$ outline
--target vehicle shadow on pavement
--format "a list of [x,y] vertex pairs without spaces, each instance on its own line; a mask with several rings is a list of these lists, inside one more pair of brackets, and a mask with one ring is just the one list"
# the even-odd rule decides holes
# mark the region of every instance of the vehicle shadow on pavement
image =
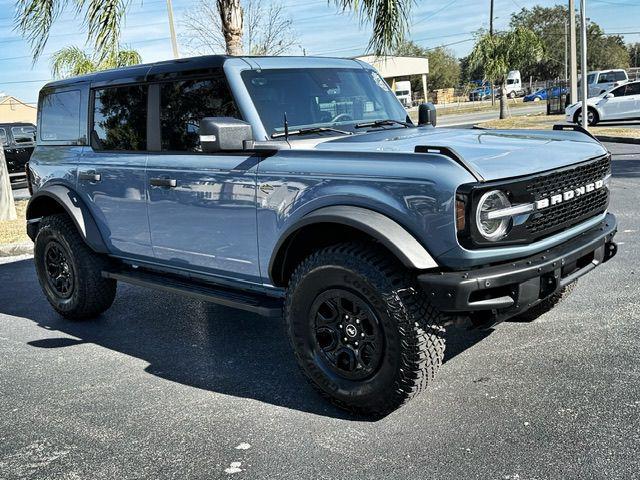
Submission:
[[[90,343],[149,362],[145,370],[149,373],[168,380],[197,388],[232,396],[250,398],[276,405],[329,417],[359,421],[368,419],[350,415],[332,406],[315,392],[298,369],[281,322],[232,309],[154,291],[119,284],[116,300],[111,308],[95,320],[76,322],[65,320],[52,310],[42,294],[35,275],[33,261],[29,259],[0,265],[0,313],[29,319],[50,332],[59,331],[67,335],[60,337],[48,333],[44,338],[28,342],[31,346],[39,348],[63,348],[85,343]],[[447,336],[448,342],[445,361],[449,361],[457,355],[487,336],[489,332],[453,328]]]
[[640,177],[640,160],[617,160],[612,162],[612,177],[631,178],[636,178]]

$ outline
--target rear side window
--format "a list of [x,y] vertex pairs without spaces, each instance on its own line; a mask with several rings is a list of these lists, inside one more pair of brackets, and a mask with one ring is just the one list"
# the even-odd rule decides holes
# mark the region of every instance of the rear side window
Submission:
[[626,96],[635,95],[640,95],[640,82],[635,82],[637,83],[631,83],[626,85],[626,90],[625,94]]
[[614,72],[614,75],[615,81],[627,80],[627,76],[626,76],[625,72],[621,71],[616,71],[618,72]]
[[4,146],[8,145],[7,138],[6,130],[4,128],[0,128],[0,144]]
[[199,121],[206,117],[232,117],[239,118],[240,114],[233,99],[224,76],[221,74],[213,78],[194,80],[187,80],[160,84],[160,99],[161,147],[163,151],[201,151],[199,139]]
[[31,143],[35,142],[36,132],[35,128],[31,126],[20,126],[18,127],[12,127],[11,130],[14,140],[16,144],[22,144]]
[[147,149],[146,131],[147,115],[147,85],[131,85],[130,86],[114,87],[95,90],[94,97],[93,124],[91,134],[91,144],[94,149],[101,150],[138,151]]
[[81,97],[79,89],[68,91],[48,94],[43,96],[40,106],[40,139],[46,141],[62,141],[67,142],[71,141],[78,142],[80,135],[80,104]]

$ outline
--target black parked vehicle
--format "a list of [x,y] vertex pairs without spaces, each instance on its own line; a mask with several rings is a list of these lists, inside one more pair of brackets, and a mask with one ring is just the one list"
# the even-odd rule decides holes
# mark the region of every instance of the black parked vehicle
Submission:
[[3,147],[10,177],[12,189],[23,188],[27,188],[26,165],[30,158],[35,146],[36,129],[35,125],[28,123],[0,123],[0,142]]

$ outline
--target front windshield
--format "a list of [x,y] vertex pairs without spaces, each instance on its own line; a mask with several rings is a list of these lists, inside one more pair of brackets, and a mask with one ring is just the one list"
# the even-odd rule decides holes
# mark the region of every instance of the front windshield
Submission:
[[286,115],[289,130],[320,127],[353,128],[358,123],[389,119],[400,121],[407,121],[407,114],[385,81],[374,71],[362,69],[341,69],[307,68],[298,69],[247,70],[242,73],[242,78],[263,124],[266,131],[270,135],[284,131],[284,115]]
[[36,135],[35,133],[36,131],[34,127],[30,126],[21,126],[19,127],[12,127],[11,131],[12,131],[13,136],[16,143],[31,143],[35,142]]

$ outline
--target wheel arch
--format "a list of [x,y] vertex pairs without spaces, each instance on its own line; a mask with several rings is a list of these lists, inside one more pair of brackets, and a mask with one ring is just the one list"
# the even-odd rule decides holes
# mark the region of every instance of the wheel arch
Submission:
[[108,253],[108,249],[94,219],[87,206],[74,191],[63,185],[54,185],[39,189],[31,198],[26,209],[27,231],[30,238],[35,241],[41,218],[50,215],[65,213],[71,218],[81,237],[91,249],[99,253]]
[[[303,259],[317,249],[344,241],[361,240],[375,241],[381,244],[405,266],[413,269],[424,270],[438,267],[434,259],[412,234],[394,220],[385,215],[369,209],[360,207],[336,205],[322,208],[309,213],[284,231],[274,248],[269,264],[269,276],[275,286],[285,286],[296,265]],[[331,228],[331,235],[327,234]]]

